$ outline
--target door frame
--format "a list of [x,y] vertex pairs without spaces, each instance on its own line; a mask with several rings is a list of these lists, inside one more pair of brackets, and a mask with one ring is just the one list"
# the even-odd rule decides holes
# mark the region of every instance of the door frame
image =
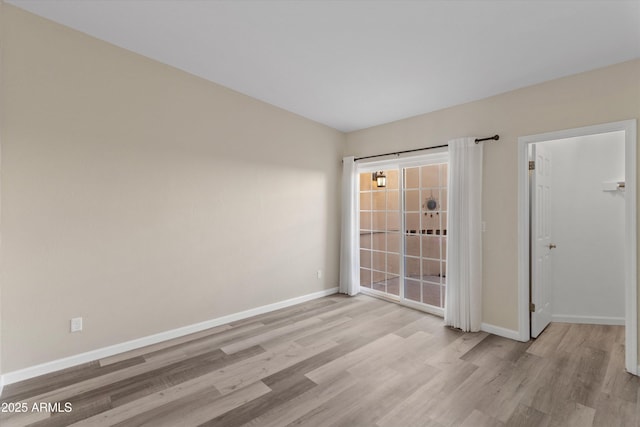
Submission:
[[636,167],[637,119],[622,121],[519,137],[517,166],[518,180],[518,292],[519,340],[527,342],[530,338],[529,295],[530,249],[529,181],[528,172],[528,150],[529,144],[554,140],[585,136],[618,131],[624,131],[625,135],[625,296],[625,367],[628,372],[638,376],[638,358],[637,287],[637,204]]
[[[356,174],[368,173],[386,169],[398,169],[398,182],[400,199],[399,204],[401,212],[401,224],[400,228],[402,239],[401,238],[400,259],[400,287],[398,296],[393,295],[378,291],[371,288],[360,287],[360,293],[371,296],[387,300],[421,311],[441,317],[444,317],[444,306],[442,308],[408,300],[404,296],[404,256],[405,252],[404,248],[405,244],[404,239],[405,220],[404,215],[404,192],[403,190],[404,178],[401,170],[406,167],[413,167],[445,162],[449,163],[449,154],[446,148],[435,149],[430,153],[390,159],[358,162],[356,165]],[[358,213],[360,210],[359,197],[359,179],[356,180],[357,207]],[[356,268],[357,274],[357,281],[360,282],[360,267],[359,263],[360,257],[357,256],[358,264]],[[359,214],[357,216],[357,228],[360,228]],[[360,248],[360,243],[358,239],[358,251]]]

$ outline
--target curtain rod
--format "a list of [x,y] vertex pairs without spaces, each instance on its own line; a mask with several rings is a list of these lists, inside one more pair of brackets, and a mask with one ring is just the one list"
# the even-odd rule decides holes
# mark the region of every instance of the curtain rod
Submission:
[[[380,157],[392,155],[398,155],[406,153],[435,149],[440,148],[448,147],[448,144],[444,144],[442,145],[434,146],[415,149],[401,151],[393,152],[382,154],[367,156],[360,157],[354,158],[354,161],[365,159]],[[491,137],[481,138],[476,138],[475,141],[476,144],[483,141],[492,140],[499,140],[499,135],[497,134]]]

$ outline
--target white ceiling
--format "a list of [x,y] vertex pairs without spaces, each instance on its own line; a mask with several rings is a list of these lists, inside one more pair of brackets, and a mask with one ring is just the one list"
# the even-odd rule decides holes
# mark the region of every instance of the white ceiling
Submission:
[[173,66],[342,131],[352,131],[464,103],[540,82],[640,57],[640,1],[506,1],[309,1],[171,1],[135,0],[121,1],[99,0],[6,0],[11,4],[114,44]]

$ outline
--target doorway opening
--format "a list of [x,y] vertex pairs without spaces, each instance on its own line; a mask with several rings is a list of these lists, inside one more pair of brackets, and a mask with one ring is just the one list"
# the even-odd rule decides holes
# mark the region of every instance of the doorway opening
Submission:
[[[518,139],[519,160],[518,164],[519,184],[518,204],[519,250],[519,334],[522,341],[538,336],[551,320],[578,323],[625,324],[625,365],[627,372],[638,374],[637,326],[636,157],[636,120],[619,122],[524,137]],[[559,190],[570,191],[573,201],[560,199],[553,193],[556,185]],[[559,286],[553,287],[553,277],[559,278]],[[605,264],[607,255],[612,256],[609,264]],[[574,271],[581,266],[584,272]]]

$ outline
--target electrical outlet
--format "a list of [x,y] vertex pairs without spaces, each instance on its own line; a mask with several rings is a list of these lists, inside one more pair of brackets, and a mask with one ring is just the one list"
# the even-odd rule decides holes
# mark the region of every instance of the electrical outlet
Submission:
[[82,317],[78,317],[76,318],[72,318],[70,322],[70,331],[73,332],[78,332],[82,331],[83,327],[83,321]]
[[317,279],[321,279],[322,277],[322,270],[317,270]]

